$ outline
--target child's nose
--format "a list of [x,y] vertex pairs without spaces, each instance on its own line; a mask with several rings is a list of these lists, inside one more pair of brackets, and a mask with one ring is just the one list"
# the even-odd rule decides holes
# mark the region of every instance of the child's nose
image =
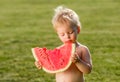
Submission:
[[66,34],[66,38],[69,39],[70,37],[70,35],[68,34]]

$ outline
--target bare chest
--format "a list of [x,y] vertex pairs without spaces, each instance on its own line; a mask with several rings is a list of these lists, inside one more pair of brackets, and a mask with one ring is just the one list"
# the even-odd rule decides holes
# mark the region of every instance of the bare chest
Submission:
[[56,82],[84,82],[83,74],[79,71],[78,71],[77,67],[74,66],[76,65],[72,64],[69,69],[63,72],[56,74]]

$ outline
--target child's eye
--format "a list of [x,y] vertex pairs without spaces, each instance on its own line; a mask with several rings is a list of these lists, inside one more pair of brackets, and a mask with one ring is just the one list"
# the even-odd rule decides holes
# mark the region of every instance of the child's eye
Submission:
[[71,32],[68,33],[71,34],[75,31],[71,31]]
[[60,36],[64,36],[64,33],[61,33]]

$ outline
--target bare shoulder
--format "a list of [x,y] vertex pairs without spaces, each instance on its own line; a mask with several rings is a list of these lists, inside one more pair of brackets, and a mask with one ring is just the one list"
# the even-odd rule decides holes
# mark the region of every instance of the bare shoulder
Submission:
[[82,55],[90,55],[90,52],[88,47],[84,45],[79,43],[77,48],[78,50],[79,51],[80,51]]
[[92,65],[91,55],[89,50],[87,46],[80,44],[79,43],[78,47],[80,51],[81,55],[81,59],[85,62],[89,64],[91,67]]
[[84,45],[79,43],[78,46],[78,48],[82,50],[83,51],[89,51],[88,47]]
[[87,46],[83,45],[82,44],[81,49],[83,52],[89,52],[89,50]]

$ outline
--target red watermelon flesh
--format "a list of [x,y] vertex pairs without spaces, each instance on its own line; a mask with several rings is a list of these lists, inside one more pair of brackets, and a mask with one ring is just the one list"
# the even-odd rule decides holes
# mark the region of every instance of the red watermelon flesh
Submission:
[[74,55],[75,49],[75,44],[71,43],[67,43],[62,46],[58,48],[56,48],[52,50],[50,50],[46,48],[38,48],[40,47],[32,48],[32,50],[33,54],[36,60],[37,61],[41,63],[43,70],[49,73],[55,73],[64,71],[70,66],[72,62],[71,61],[71,56]]

